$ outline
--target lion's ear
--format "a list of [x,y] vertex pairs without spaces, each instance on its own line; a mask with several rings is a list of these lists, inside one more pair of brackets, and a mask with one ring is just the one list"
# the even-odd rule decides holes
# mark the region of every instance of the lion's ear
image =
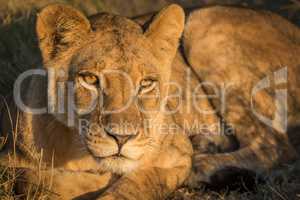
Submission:
[[179,40],[181,36],[184,29],[185,17],[184,11],[179,5],[174,4],[167,7],[157,14],[153,21],[150,25],[148,29],[145,34],[150,41],[153,45],[153,50],[155,55],[162,61],[167,65],[171,65],[177,50],[179,44]]
[[36,28],[37,34],[39,41],[40,50],[41,50],[44,62],[45,62],[53,58],[58,54],[77,44],[81,41],[83,41],[86,36],[91,29],[89,21],[82,13],[75,9],[69,6],[61,4],[54,4],[46,7],[38,14]]

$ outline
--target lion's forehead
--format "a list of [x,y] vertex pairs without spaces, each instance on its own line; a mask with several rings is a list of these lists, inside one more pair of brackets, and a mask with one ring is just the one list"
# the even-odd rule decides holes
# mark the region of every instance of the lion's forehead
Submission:
[[140,25],[133,21],[125,17],[120,16],[107,13],[101,13],[94,16],[90,17],[90,22],[93,30],[96,32],[106,31],[114,29],[118,29],[124,31],[130,32],[132,34],[138,35],[142,35],[143,31]]
[[147,44],[142,36],[133,37],[134,35],[121,30],[110,30],[106,31],[102,30],[95,33],[91,36],[92,40],[85,44],[72,56],[70,64],[74,69],[71,71],[90,70],[88,71],[100,72],[112,70],[116,70],[121,73],[125,73],[132,78],[134,78],[149,74],[153,74],[157,73],[157,66],[154,58]]

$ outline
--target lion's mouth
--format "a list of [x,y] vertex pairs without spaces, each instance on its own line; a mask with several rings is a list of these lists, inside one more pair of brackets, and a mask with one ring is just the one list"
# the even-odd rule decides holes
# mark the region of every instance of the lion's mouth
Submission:
[[139,166],[141,161],[140,160],[136,160],[122,155],[110,155],[112,156],[100,157],[95,157],[96,161],[102,168],[113,173],[121,175],[122,174],[130,172],[135,169]]
[[102,160],[105,159],[120,160],[130,160],[134,161],[133,159],[128,157],[124,155],[118,154],[114,154],[116,155],[106,156],[104,157],[96,156],[96,159]]
[[104,160],[102,159],[111,160],[120,160],[135,161],[140,160],[144,153],[144,148],[147,143],[147,139],[141,139],[139,134],[135,135],[124,135],[114,134],[105,130],[104,128],[102,134],[95,134],[89,133],[85,134],[84,140],[88,150],[97,160]]

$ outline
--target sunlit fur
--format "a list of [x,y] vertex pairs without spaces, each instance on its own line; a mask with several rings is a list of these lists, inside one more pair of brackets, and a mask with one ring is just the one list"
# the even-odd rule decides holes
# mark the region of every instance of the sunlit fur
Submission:
[[[26,168],[24,175],[30,182],[37,182],[37,172],[41,172],[52,185],[52,189],[64,199],[70,199],[76,197],[106,199],[146,199],[153,200],[164,199],[185,181],[194,186],[201,182],[210,182],[210,176],[217,171],[227,167],[243,168],[257,172],[264,172],[279,164],[295,159],[296,153],[290,142],[287,134],[273,131],[255,118],[246,106],[249,101],[248,91],[256,82],[282,66],[287,66],[289,70],[289,125],[298,126],[299,96],[300,34],[299,29],[274,14],[236,8],[216,7],[201,9],[192,12],[186,22],[182,51],[178,51],[179,41],[184,29],[184,12],[178,5],[171,5],[157,14],[144,31],[140,25],[145,23],[144,19],[131,20],[110,14],[100,14],[87,18],[77,10],[68,6],[55,4],[44,8],[39,14],[37,20],[37,34],[45,69],[54,70],[58,75],[49,80],[35,77],[29,80],[22,94],[27,105],[34,107],[42,107],[50,104],[51,108],[57,109],[57,85],[71,81],[75,84],[75,105],[81,109],[86,108],[91,100],[91,89],[98,96],[105,95],[104,102],[87,115],[76,113],[73,127],[67,127],[69,111],[63,114],[52,113],[39,115],[17,112],[11,100],[12,123],[18,125],[13,130],[18,133],[16,145],[10,140],[3,154],[13,153],[16,146],[18,166]],[[164,85],[172,80],[182,86],[185,92],[197,87],[201,81],[211,81],[215,83],[238,83],[227,97],[228,111],[204,115],[189,107],[189,97],[184,93],[179,111],[171,115],[166,115],[160,110],[161,99],[143,99],[137,93],[131,92],[129,83],[118,74],[110,73],[100,77],[101,72],[106,70],[115,70],[126,73],[132,82],[135,92],[143,79],[147,77],[155,78],[162,97],[175,93],[175,89]],[[212,133],[217,135],[208,135],[196,129],[184,127],[184,123],[193,124],[194,120],[201,124],[217,124],[222,120],[235,126],[235,134],[229,137]],[[119,149],[115,139],[105,131],[105,125],[113,124],[121,125],[125,122],[137,127],[122,131],[112,130],[120,135],[133,136]],[[261,113],[270,116],[274,110],[271,93],[265,92],[255,100]],[[104,114],[102,110],[116,110],[132,97],[146,108],[157,112],[142,113],[134,103],[118,114]],[[6,106],[2,106],[1,135],[13,132]],[[98,76],[102,89],[85,85],[80,74],[88,72]],[[175,132],[165,132],[161,130],[144,126],[143,120],[152,120],[151,125],[176,124],[180,128]],[[217,101],[211,99],[203,98],[196,102],[201,108],[210,110],[219,106]],[[88,126],[83,132],[79,132],[80,119],[85,119],[97,127]],[[171,98],[164,107],[175,109],[178,102]],[[198,95],[206,95],[211,92],[208,88],[200,89]],[[207,149],[211,144],[216,147],[217,152],[211,152]],[[185,72],[188,68],[193,69],[188,78]],[[95,77],[86,78],[92,83]],[[155,90],[146,92],[153,95]],[[0,158],[5,161],[7,155]],[[43,169],[36,170],[36,165]],[[9,139],[14,138],[8,134]]]

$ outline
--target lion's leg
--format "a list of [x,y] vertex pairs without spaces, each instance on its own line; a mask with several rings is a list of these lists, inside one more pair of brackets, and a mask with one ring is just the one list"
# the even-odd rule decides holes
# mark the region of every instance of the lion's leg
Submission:
[[189,178],[186,183],[188,185],[192,187],[197,187],[205,183],[212,183],[211,177],[219,171],[229,168],[235,168],[253,171],[256,172],[260,171],[264,171],[268,168],[254,149],[248,147],[243,149],[236,151],[232,153],[216,154],[203,154],[195,155],[193,159],[193,169],[191,174]]
[[290,160],[293,158],[289,157],[294,155],[291,148],[290,150],[287,145],[287,147],[283,147],[283,144],[278,144],[280,143],[274,141],[274,143],[264,141],[265,138],[261,137],[254,139],[250,145],[240,149],[231,153],[211,154],[195,154],[193,158],[193,172],[189,178],[187,184],[193,186],[197,186],[201,183],[211,183],[211,176],[217,172],[229,168],[233,168],[247,170],[257,173],[265,172],[275,166],[282,159],[282,155],[286,157],[285,159]]
[[226,153],[235,151],[239,146],[237,139],[232,135],[217,135],[207,136],[199,134],[191,137],[191,141],[193,146],[194,154],[207,154]]
[[38,170],[26,169],[22,168],[24,169],[20,169],[21,173],[17,178],[16,187],[19,193],[26,194],[30,191],[36,192],[35,190],[41,191],[43,193],[47,194],[48,198],[53,199],[62,199],[62,200],[75,198],[80,197],[80,199],[91,199],[91,197],[96,198],[110,183],[113,178],[112,174],[110,173],[99,174],[86,172],[74,172],[70,171],[53,169],[54,170]]
[[127,199],[134,200],[162,200],[164,199],[179,186],[181,185],[185,178],[187,171],[190,171],[185,167],[178,167],[171,169],[153,168],[151,169],[138,171],[121,178],[118,183],[108,190],[99,200],[123,200]]

